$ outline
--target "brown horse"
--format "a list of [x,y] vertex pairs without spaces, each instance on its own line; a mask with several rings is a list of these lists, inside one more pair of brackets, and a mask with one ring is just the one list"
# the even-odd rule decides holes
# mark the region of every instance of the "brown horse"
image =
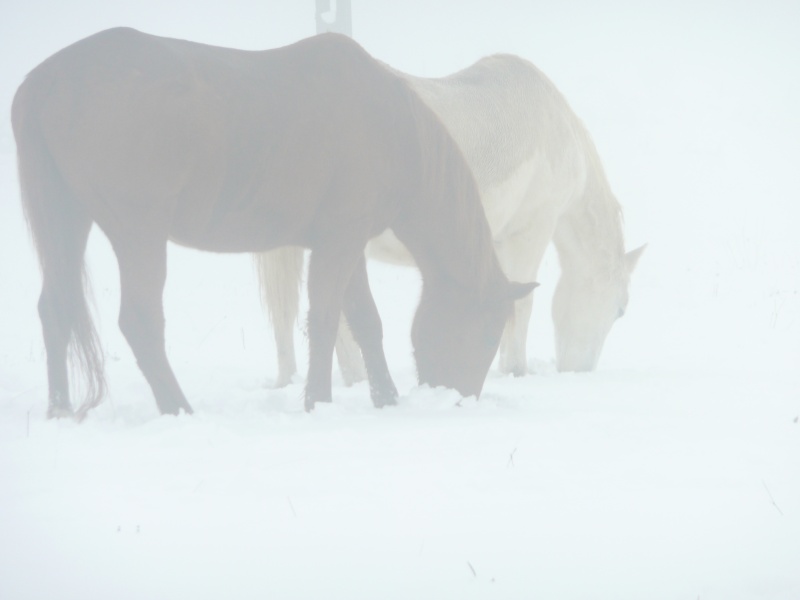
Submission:
[[420,382],[451,387],[466,395],[479,395],[513,301],[531,291],[534,284],[510,284],[499,267],[474,180],[459,150],[438,120],[403,81],[348,38],[333,34],[311,38],[287,47],[259,52],[241,51],[152,36],[129,29],[111,29],[64,48],[34,69],[17,91],[12,108],[24,208],[39,256],[44,280],[39,306],[47,357],[50,417],[72,413],[67,372],[68,347],[72,344],[87,379],[88,396],[77,415],[82,416],[100,401],[105,389],[102,355],[83,294],[83,257],[93,221],[107,235],[118,260],[121,282],[120,325],[162,413],[192,412],[168,362],[165,350],[163,302],[167,241],[214,252],[257,252],[289,244],[310,248],[308,333],[310,350],[305,406],[310,411],[316,402],[331,400],[331,362],[340,311],[344,312],[365,359],[374,405],[394,404],[397,395],[382,349],[382,325],[369,288],[363,250],[369,239],[390,227],[406,245],[423,273],[423,292],[411,332]]

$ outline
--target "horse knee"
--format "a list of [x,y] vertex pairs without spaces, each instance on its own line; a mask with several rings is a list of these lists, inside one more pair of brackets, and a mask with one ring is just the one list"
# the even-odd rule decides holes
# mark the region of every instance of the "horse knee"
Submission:
[[145,352],[150,352],[155,348],[164,347],[164,319],[161,311],[129,302],[123,302],[120,311],[118,322],[120,329],[137,358],[141,360],[140,353]]
[[347,314],[347,321],[354,338],[359,345],[376,341],[380,342],[383,338],[383,332],[382,323],[378,315],[364,312],[351,313]]

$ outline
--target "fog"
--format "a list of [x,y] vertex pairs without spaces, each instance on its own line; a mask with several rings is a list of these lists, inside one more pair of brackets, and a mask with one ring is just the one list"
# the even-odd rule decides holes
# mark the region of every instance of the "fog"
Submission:
[[[531,375],[516,379],[491,371],[481,401],[462,401],[450,391],[417,388],[407,331],[420,286],[414,270],[370,264],[372,287],[385,324],[387,358],[402,398],[397,409],[374,411],[365,384],[349,388],[334,374],[334,403],[307,416],[302,410],[302,378],[284,390],[271,389],[277,373],[275,351],[249,256],[216,256],[171,246],[165,299],[168,353],[196,416],[158,418],[152,396],[116,326],[119,293],[115,260],[102,233],[93,232],[88,252],[99,330],[108,358],[110,397],[84,424],[46,421],[46,373],[36,302],[41,279],[20,206],[9,112],[13,94],[27,72],[62,47],[104,28],[125,25],[155,34],[248,50],[283,46],[315,33],[314,1],[5,2],[0,10],[0,186],[0,563],[0,597],[17,599],[62,593],[68,598],[278,597],[417,598],[796,598],[800,593],[800,424],[800,241],[800,115],[800,4],[790,2],[646,1],[352,2],[353,35],[373,56],[404,72],[429,78],[450,74],[491,53],[513,53],[532,61],[552,79],[590,131],[624,212],[627,248],[649,244],[633,277],[629,312],[612,330],[595,374],[555,374],[549,303],[559,274],[555,254],[548,253],[540,273],[528,346]],[[307,363],[302,332],[297,330],[301,374]]]
[[[800,150],[800,121],[794,108],[800,99],[799,52],[794,30],[800,9],[792,3],[772,2],[755,7],[742,3],[709,2],[660,4],[655,2],[567,3],[506,2],[491,11],[487,3],[437,3],[435,10],[427,2],[354,3],[353,34],[374,56],[409,74],[432,77],[452,73],[491,53],[510,52],[530,59],[554,80],[593,135],[615,192],[625,209],[630,246],[650,242],[648,274],[677,284],[686,267],[711,270],[726,267],[736,253],[759,254],[739,259],[769,261],[771,281],[757,283],[789,289],[799,243],[792,229],[798,220],[798,179],[793,173]],[[127,25],[152,33],[247,49],[261,49],[287,44],[315,33],[313,2],[168,3],[51,3],[35,2],[5,4],[0,25],[0,38],[6,60],[0,66],[0,106],[7,115],[15,89],[33,66],[65,45],[109,26]],[[0,120],[0,144],[4,181],[13,179],[13,141],[8,118]],[[775,261],[782,263],[779,273],[771,273]]]

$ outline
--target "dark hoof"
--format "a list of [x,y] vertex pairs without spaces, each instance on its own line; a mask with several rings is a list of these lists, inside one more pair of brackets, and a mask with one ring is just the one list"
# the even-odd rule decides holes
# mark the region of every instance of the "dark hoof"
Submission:
[[62,394],[58,392],[51,392],[48,404],[47,419],[73,418],[75,414],[67,393]]
[[376,408],[380,409],[389,406],[397,406],[397,397],[390,397],[392,398],[378,399],[373,399],[373,403]]
[[286,387],[293,383],[292,376],[279,376],[273,385],[273,389],[281,389]]
[[69,405],[54,405],[50,404],[48,408],[47,415],[47,419],[73,418],[75,415],[73,408]]
[[332,398],[322,399],[315,399],[306,395],[304,405],[306,412],[312,412],[316,404],[321,402],[328,403],[332,402]]
[[187,401],[185,401],[166,404],[157,404],[161,415],[173,415],[177,416],[182,411],[189,415],[194,414],[194,411]]
[[378,392],[373,389],[371,395],[373,403],[376,408],[382,408],[386,406],[393,406],[397,405],[397,401],[398,395],[397,391],[393,389],[394,390]]

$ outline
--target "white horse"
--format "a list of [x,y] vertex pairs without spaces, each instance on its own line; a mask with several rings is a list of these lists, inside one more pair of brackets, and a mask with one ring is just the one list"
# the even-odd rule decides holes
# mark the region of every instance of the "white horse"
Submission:
[[[559,257],[561,276],[554,294],[552,310],[555,331],[557,368],[561,371],[590,371],[596,367],[604,342],[615,320],[626,312],[630,276],[645,246],[626,253],[624,249],[621,208],[609,186],[599,156],[585,127],[550,80],[530,62],[510,54],[486,57],[467,69],[444,78],[430,79],[401,74],[429,107],[433,109],[462,150],[478,184],[499,260],[509,280],[534,281],[546,249],[552,240]],[[262,295],[273,324],[279,357],[278,386],[287,385],[296,371],[293,338],[303,266],[302,249],[287,247],[257,256]],[[519,376],[527,373],[526,341],[533,300],[531,296],[518,301],[502,336],[499,370]],[[412,257],[389,230],[371,241],[366,252],[371,259],[413,266]],[[348,384],[365,378],[358,348],[342,326],[336,348],[342,374]]]

